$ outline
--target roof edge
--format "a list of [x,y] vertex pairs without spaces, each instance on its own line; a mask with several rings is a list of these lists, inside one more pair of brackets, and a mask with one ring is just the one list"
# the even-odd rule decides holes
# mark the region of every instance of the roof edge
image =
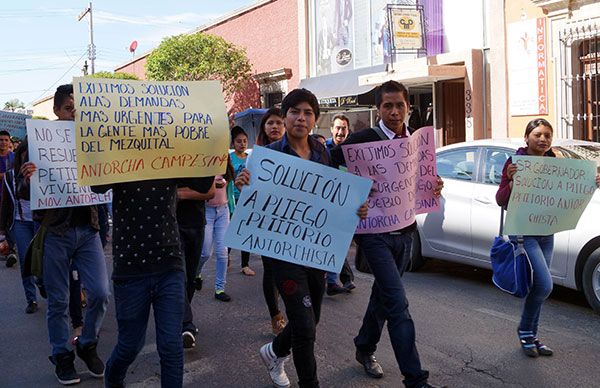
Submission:
[[[257,0],[254,4],[246,5],[220,17],[187,32],[184,34],[192,34],[205,31],[211,28],[238,17],[271,3],[278,1],[276,0]],[[150,55],[154,49],[154,48],[137,57],[121,64],[114,68],[115,72]]]

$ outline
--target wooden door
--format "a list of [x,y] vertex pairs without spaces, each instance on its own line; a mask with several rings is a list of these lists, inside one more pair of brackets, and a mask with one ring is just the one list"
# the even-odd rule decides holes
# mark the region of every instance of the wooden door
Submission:
[[464,92],[464,81],[458,82],[444,82],[441,87],[442,91],[442,116],[444,145],[465,141],[465,115]]

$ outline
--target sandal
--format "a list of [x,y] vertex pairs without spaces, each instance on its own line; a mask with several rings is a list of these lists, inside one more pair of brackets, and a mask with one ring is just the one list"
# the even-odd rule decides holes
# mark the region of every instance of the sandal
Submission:
[[245,266],[247,267],[243,267],[241,270],[242,273],[247,276],[254,276],[256,275],[255,271],[250,268],[251,267]]

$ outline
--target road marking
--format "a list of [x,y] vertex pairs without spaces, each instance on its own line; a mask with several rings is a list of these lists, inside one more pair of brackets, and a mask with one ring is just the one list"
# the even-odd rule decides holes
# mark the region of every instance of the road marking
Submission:
[[481,309],[476,309],[475,311],[490,315],[499,318],[507,320],[515,323],[519,323],[518,319],[510,315],[502,313],[497,311],[484,308],[479,308]]

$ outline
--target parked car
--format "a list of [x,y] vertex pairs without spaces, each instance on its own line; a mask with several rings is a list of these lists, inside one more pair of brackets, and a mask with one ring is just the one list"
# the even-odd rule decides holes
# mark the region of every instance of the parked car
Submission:
[[[437,172],[444,180],[440,212],[417,215],[418,231],[415,241],[411,270],[417,270],[427,257],[467,264],[485,268],[491,268],[489,253],[492,242],[499,230],[500,209],[495,200],[504,164],[507,158],[515,154],[516,149],[525,145],[522,139],[493,140],[489,139],[460,143],[439,148],[436,152],[437,160]],[[600,194],[597,190],[574,230],[560,232],[555,235],[555,245],[551,271],[555,284],[582,291],[595,311],[600,313],[600,225],[598,221],[600,214]],[[553,150],[560,157],[600,161],[600,143],[572,140],[562,140],[554,139]]]

